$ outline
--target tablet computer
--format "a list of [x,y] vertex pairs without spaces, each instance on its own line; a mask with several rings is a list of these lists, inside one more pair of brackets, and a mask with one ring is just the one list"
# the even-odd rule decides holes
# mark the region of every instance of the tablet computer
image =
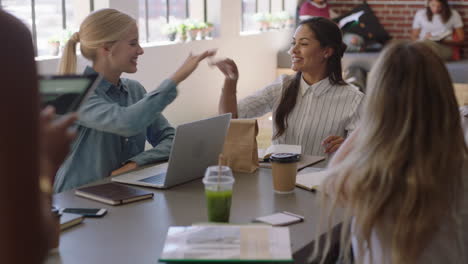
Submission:
[[42,108],[50,105],[55,107],[56,114],[61,115],[71,112],[77,111],[80,106],[84,102],[88,95],[92,93],[99,83],[101,79],[101,75],[96,74],[92,75],[55,75],[39,76],[39,89],[41,97]]

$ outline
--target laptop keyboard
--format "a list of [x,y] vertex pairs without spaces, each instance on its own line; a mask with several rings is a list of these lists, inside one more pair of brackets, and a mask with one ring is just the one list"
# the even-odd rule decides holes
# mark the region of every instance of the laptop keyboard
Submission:
[[154,176],[149,177],[139,180],[140,182],[144,182],[154,184],[158,184],[162,185],[164,183],[166,172],[162,172]]

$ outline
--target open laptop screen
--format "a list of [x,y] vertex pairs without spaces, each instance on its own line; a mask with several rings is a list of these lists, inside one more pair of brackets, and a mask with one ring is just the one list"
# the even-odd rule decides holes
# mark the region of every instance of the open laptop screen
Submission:
[[43,107],[50,105],[55,107],[56,113],[61,115],[70,112],[76,111],[85,99],[95,88],[100,80],[99,75],[89,75],[85,76],[81,75],[53,75],[49,76],[41,76],[39,80],[39,89],[41,96],[41,103]]

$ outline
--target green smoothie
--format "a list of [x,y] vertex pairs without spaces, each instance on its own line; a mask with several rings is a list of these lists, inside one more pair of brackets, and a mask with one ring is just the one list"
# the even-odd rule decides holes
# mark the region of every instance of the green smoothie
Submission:
[[205,190],[205,192],[207,203],[208,217],[209,221],[214,222],[229,222],[230,211],[232,194],[232,190],[215,191],[209,190]]

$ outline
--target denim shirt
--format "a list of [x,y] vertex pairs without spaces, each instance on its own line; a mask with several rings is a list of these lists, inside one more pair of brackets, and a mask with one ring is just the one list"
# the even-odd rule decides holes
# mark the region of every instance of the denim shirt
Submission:
[[[96,89],[79,111],[79,119],[76,123],[77,127],[77,136],[72,144],[70,153],[60,168],[55,178],[54,187],[54,192],[62,192],[92,182],[110,175],[112,171],[119,168],[125,163],[131,161],[136,162],[139,166],[168,159],[174,136],[174,129],[161,113],[177,96],[176,84],[170,79],[164,80],[156,90],[147,94],[143,86],[137,81],[121,78],[117,86],[103,79]],[[153,148],[144,152],[145,140],[149,141]],[[86,67],[84,74],[97,73],[90,67]]]

